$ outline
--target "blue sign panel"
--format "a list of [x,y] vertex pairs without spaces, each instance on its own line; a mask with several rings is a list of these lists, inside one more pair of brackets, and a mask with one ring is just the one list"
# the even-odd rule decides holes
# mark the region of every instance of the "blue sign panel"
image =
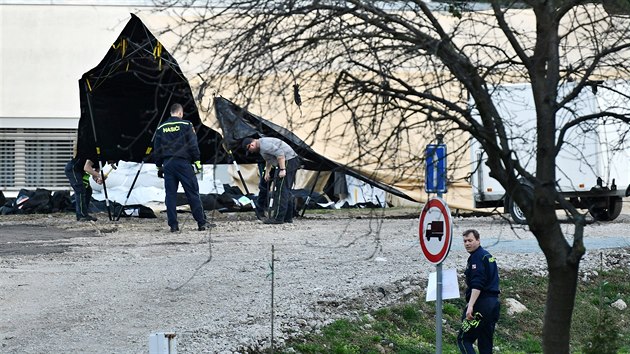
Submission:
[[426,163],[425,186],[425,191],[428,193],[447,193],[446,172],[447,161],[446,158],[447,153],[445,144],[428,144],[426,150]]

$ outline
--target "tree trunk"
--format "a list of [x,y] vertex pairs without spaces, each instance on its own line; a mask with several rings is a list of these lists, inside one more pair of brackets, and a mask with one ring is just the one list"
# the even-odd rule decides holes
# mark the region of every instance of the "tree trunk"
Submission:
[[565,263],[561,266],[549,267],[549,274],[546,306],[545,308],[542,343],[544,353],[555,354],[570,354],[570,334],[572,314],[575,304],[575,298],[577,286],[578,274],[578,265],[574,265],[567,262],[565,256],[565,262],[548,259],[548,264]]
[[545,255],[548,267],[548,278],[547,297],[545,309],[542,339],[543,352],[549,354],[570,354],[570,334],[572,314],[575,304],[575,298],[577,286],[579,263],[584,251],[582,242],[583,230],[581,226],[576,224],[573,246],[568,243],[557,219],[553,197],[554,193],[552,185],[545,188],[539,187],[535,189],[533,214],[530,223],[530,230],[536,237],[540,247]]

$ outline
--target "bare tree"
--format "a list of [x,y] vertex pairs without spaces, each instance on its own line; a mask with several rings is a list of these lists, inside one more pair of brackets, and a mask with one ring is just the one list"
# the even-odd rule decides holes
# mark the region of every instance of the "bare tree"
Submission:
[[[586,216],[557,193],[556,159],[569,131],[593,129],[596,124],[628,121],[628,115],[614,109],[587,115],[571,109],[571,103],[579,98],[581,92],[606,85],[611,79],[627,78],[630,40],[626,18],[608,15],[602,6],[582,1],[490,1],[483,10],[466,8],[463,2],[429,3],[421,1],[401,1],[329,0],[297,1],[241,0],[198,3],[161,2],[162,7],[184,6],[176,25],[164,30],[179,37],[175,53],[178,58],[189,56],[204,59],[198,73],[215,91],[232,93],[238,99],[273,107],[281,96],[292,126],[312,126],[310,142],[344,138],[357,163],[378,160],[378,168],[393,168],[401,174],[413,173],[418,163],[409,144],[410,136],[419,136],[429,143],[436,131],[445,132],[447,140],[460,142],[455,151],[464,152],[471,136],[484,148],[490,173],[520,207],[547,260],[549,276],[543,331],[543,348],[546,353],[569,353],[570,331],[580,261],[585,251],[583,240]],[[531,154],[536,170],[527,169],[515,152],[515,146],[523,137],[518,127],[511,126],[492,92],[502,85],[515,82],[530,83],[535,106],[536,137]],[[565,209],[574,226],[571,231],[563,230],[555,211],[558,205]],[[568,118],[558,119],[560,110],[570,111]],[[625,10],[617,5],[615,15],[623,14]]]

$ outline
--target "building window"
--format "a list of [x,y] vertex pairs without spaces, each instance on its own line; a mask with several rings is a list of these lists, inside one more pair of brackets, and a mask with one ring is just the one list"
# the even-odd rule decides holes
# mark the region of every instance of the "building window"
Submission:
[[15,141],[11,140],[6,140],[2,139],[0,142],[0,187],[4,188],[5,187],[11,187],[15,186],[15,161],[14,157],[15,145]]
[[42,188],[53,190],[68,189],[69,185],[64,172],[65,164],[73,157],[73,149],[76,129],[42,129],[16,128],[14,129],[0,129],[0,190],[18,190],[23,188],[30,189]]

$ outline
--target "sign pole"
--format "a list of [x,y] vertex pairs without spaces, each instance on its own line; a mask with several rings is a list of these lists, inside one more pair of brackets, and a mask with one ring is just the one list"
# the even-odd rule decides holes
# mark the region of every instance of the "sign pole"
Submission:
[[[442,264],[444,259],[450,248],[451,238],[451,230],[445,230],[440,227],[440,219],[436,225],[431,224],[431,229],[425,229],[423,222],[425,211],[423,211],[420,222],[420,241],[424,253],[430,247],[428,243],[432,236],[439,235],[438,240],[441,241],[443,234],[439,232],[448,232],[448,244],[440,249],[445,252],[442,257],[436,257],[437,255],[429,251],[428,260],[436,265],[436,315],[435,319],[436,327],[436,354],[442,354],[443,304],[443,283]],[[444,134],[436,134],[437,144],[427,144],[426,157],[425,191],[428,193],[437,193],[437,197],[439,204],[443,204],[442,197],[447,190],[446,167],[446,146],[443,142]],[[442,211],[444,215],[442,221],[447,222],[448,225],[452,225],[450,219],[450,212],[444,203]],[[438,226],[439,230],[434,229],[434,226]],[[424,240],[425,235],[427,239],[426,243]],[[428,201],[427,205],[432,204]]]
[[442,321],[443,317],[442,310],[442,263],[436,264],[436,281],[437,285],[436,292],[437,290],[436,297],[436,354],[442,354]]
[[[429,262],[436,266],[436,285],[430,284],[436,288],[436,318],[436,354],[442,354],[442,304],[444,296],[443,291],[443,277],[442,264],[450,249],[452,238],[452,220],[448,206],[440,197],[435,197],[428,200],[421,213],[419,223],[419,230],[420,244],[423,254]],[[427,293],[427,302],[429,297]]]
[[[443,315],[442,292],[442,281],[443,283],[442,274],[442,261],[436,265],[436,286],[437,284],[436,292],[437,290],[436,297],[436,354],[442,354],[442,325]],[[443,135],[438,133],[437,137],[437,141],[438,145],[443,144]],[[437,162],[435,165],[435,175],[439,174],[437,165]],[[437,196],[441,199],[442,197],[442,192],[438,190]],[[440,179],[445,180],[445,176],[442,175],[437,178]]]

